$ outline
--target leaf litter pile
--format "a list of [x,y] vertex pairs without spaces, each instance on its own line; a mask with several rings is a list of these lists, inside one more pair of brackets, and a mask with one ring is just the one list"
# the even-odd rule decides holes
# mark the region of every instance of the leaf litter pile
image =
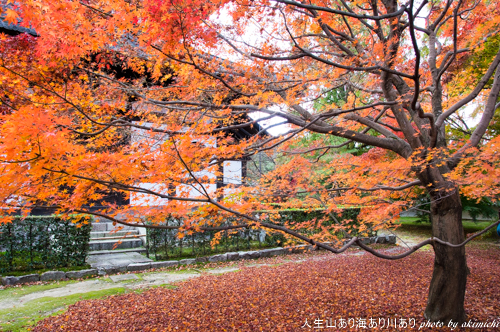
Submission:
[[[207,274],[193,280],[178,283],[176,289],[154,288],[139,294],[135,293],[110,297],[106,299],[81,301],[69,307],[66,313],[40,321],[34,330],[41,331],[281,331],[397,330],[419,330],[420,325],[425,322],[423,315],[432,271],[433,257],[429,252],[419,252],[402,260],[389,261],[376,258],[368,254],[360,255],[326,255],[320,260],[311,259],[301,263],[290,262],[277,266],[245,267],[240,271],[218,275]],[[468,262],[471,272],[468,278],[466,305],[468,319],[475,321],[500,321],[500,252],[498,248],[484,250],[467,248]],[[435,331],[437,328],[423,328],[419,331]]]

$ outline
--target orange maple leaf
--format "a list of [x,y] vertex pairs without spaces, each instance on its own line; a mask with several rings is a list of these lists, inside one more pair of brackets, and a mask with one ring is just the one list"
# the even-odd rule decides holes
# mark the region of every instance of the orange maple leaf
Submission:
[[17,24],[18,22],[18,14],[13,10],[9,8],[7,8],[4,13],[5,15],[3,19],[5,21],[10,24]]

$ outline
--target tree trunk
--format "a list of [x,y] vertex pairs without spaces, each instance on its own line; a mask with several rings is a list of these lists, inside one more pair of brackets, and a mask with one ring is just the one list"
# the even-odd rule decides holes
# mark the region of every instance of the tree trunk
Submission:
[[[434,246],[435,257],[433,274],[429,290],[427,306],[425,312],[425,318],[435,322],[439,321],[447,323],[451,320],[454,322],[464,322],[466,318],[464,307],[464,300],[466,287],[467,269],[465,251],[465,247],[454,248],[436,243]],[[464,235],[462,223],[462,208],[458,188],[454,188],[452,193],[448,192],[438,191],[431,194],[432,200],[431,206],[432,236],[453,244],[458,244],[464,241]]]

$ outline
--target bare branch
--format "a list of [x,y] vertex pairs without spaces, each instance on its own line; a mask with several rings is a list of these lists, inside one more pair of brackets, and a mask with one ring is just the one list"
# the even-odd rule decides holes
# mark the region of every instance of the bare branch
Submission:
[[333,9],[331,8],[305,4],[300,2],[288,0],[274,0],[276,2],[294,6],[305,9],[312,10],[327,12],[344,16],[360,19],[377,20],[381,20],[399,16],[405,12],[406,6],[404,5],[397,11],[393,13],[382,15],[377,16],[365,15],[366,14],[360,15],[356,14],[351,11],[347,11],[349,12]]

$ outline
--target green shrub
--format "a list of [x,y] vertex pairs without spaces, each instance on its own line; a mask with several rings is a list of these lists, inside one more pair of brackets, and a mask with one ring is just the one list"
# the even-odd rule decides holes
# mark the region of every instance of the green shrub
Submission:
[[[169,229],[147,228],[147,248],[149,257],[158,260],[177,258],[195,257],[206,256],[219,253],[279,246],[284,244],[281,233],[271,233],[266,235],[265,241],[260,241],[259,230],[242,229],[223,231],[219,232],[215,231],[193,232],[192,234],[186,234],[181,238],[178,237],[178,231],[175,229]],[[168,218],[163,225],[178,226],[182,225],[183,221],[172,218]],[[219,238],[219,242],[215,245],[212,245],[212,240],[216,237],[216,233]],[[228,220],[228,224],[232,223]]]
[[4,272],[21,270],[28,271],[38,269],[85,265],[85,260],[89,247],[91,224],[88,216],[80,215],[74,215],[64,219],[59,216],[29,216],[25,218],[18,217],[14,218],[13,223],[0,223],[0,272]]

